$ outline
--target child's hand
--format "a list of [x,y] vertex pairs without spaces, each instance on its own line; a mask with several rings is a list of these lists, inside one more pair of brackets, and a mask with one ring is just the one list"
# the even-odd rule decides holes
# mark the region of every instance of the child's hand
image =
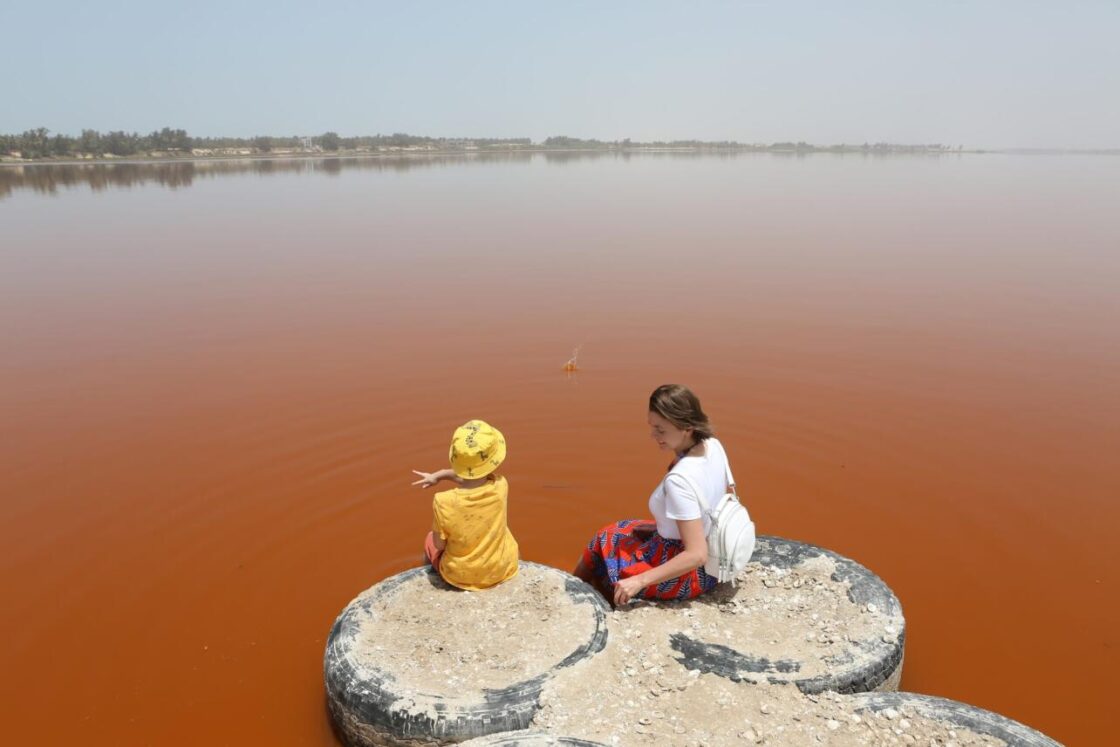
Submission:
[[438,483],[441,477],[436,473],[427,473],[416,470],[412,470],[414,474],[419,475],[421,479],[410,483],[414,486],[419,486],[422,488],[428,488]]

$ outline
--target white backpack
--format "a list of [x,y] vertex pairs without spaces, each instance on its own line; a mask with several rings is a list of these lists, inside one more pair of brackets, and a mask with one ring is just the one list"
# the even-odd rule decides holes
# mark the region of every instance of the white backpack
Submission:
[[[711,523],[707,538],[708,550],[708,559],[704,571],[719,582],[734,581],[736,576],[750,561],[755,545],[755,526],[750,518],[747,510],[740,501],[735,490],[735,483],[725,456],[727,484],[730,491],[722,496],[712,510],[708,512]],[[690,483],[702,512],[705,504],[700,497],[702,493],[694,481],[682,474],[678,473]]]

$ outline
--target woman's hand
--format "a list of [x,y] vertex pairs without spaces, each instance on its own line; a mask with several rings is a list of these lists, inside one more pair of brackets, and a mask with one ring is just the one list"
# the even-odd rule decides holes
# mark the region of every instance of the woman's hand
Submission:
[[614,586],[614,591],[613,602],[616,607],[624,605],[628,603],[642,591],[648,585],[639,580],[639,577],[623,578]]
[[638,595],[643,589],[683,575],[706,563],[708,550],[701,519],[677,520],[677,522],[685,549],[663,564],[651,568],[636,576],[623,579],[615,585],[613,599],[616,607],[625,604]]

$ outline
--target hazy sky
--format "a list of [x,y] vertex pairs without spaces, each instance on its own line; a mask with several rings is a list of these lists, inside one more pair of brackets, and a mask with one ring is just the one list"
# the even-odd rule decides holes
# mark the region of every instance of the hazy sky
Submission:
[[73,135],[83,128],[145,132],[165,126],[185,128],[192,135],[316,134],[330,129],[348,135],[402,132],[440,136],[546,137],[559,134],[606,139],[733,139],[744,142],[803,140],[814,143],[931,142],[979,147],[1120,147],[1120,0],[1033,2],[624,2],[361,2],[295,3],[276,1],[106,2],[9,3],[0,14],[0,60],[6,73],[0,93],[0,133],[41,126]]

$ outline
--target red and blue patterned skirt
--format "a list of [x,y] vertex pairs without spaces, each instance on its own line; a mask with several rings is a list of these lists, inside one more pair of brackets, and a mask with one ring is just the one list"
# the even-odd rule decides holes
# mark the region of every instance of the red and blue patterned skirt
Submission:
[[[630,519],[607,525],[596,534],[583,553],[583,564],[613,586],[621,579],[636,576],[652,568],[663,564],[683,550],[684,546],[680,540],[663,537],[656,532],[656,525],[654,521]],[[713,589],[717,584],[717,579],[708,575],[702,566],[686,574],[643,589],[635,598],[654,600],[688,600]],[[636,531],[650,536],[647,540],[635,535]]]

